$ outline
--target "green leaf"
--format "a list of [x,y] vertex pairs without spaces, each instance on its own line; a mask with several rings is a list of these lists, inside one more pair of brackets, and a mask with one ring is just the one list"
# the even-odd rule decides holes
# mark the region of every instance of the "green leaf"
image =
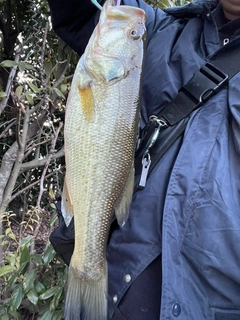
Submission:
[[40,282],[36,280],[34,284],[36,292],[40,294],[44,293],[46,289],[45,289],[44,285]]
[[58,292],[56,292],[51,302],[50,306],[50,310],[56,310],[59,305],[60,299],[62,295],[63,291],[63,287],[58,286],[59,289]]
[[7,274],[12,272],[15,268],[14,266],[6,265],[1,268],[0,269],[0,277]]
[[24,246],[21,253],[20,264],[20,266],[25,263],[30,261],[30,254],[29,250],[27,246]]
[[1,320],[9,320],[9,317],[7,313],[5,313],[2,317],[1,315]]
[[7,228],[5,231],[5,235],[8,236],[11,232],[12,234],[12,229],[11,228]]
[[12,274],[9,278],[7,282],[7,284],[6,288],[9,289],[10,289],[13,284],[15,283],[18,278],[18,275],[16,274]]
[[20,275],[24,275],[28,268],[29,264],[29,262],[24,262],[26,263],[21,263],[23,264],[19,267],[18,274]]
[[53,226],[58,219],[58,215],[56,214],[54,214],[51,219],[49,223],[50,223],[50,226]]
[[16,240],[16,237],[14,233],[9,233],[8,236],[10,239],[15,240]]
[[14,254],[10,253],[11,254],[8,254],[5,258],[10,264],[11,265],[15,265],[16,261],[16,256]]
[[15,288],[13,292],[11,297],[10,304],[11,310],[17,310],[19,307],[22,301],[23,297],[23,288],[22,283],[19,283]]
[[43,260],[41,256],[42,255],[36,254],[38,253],[35,253],[31,254],[31,259],[39,265],[43,265]]
[[47,265],[52,261],[52,260],[56,254],[56,253],[53,248],[51,244],[49,244],[45,252],[44,251],[43,260],[46,266]]
[[2,67],[7,67],[5,68],[16,66],[18,63],[12,60],[5,60],[1,62],[0,65]]
[[26,70],[24,69],[31,70],[35,70],[35,68],[30,64],[26,62],[18,62],[19,69],[22,71]]
[[23,89],[23,85],[22,87],[21,85],[17,87],[15,91],[16,94],[19,98],[21,96]]
[[11,311],[9,312],[11,316],[15,319],[20,320],[22,319],[22,317],[20,313],[16,311]]
[[60,97],[64,99],[65,99],[65,97],[61,91],[57,88],[53,88],[54,92]]
[[56,210],[56,205],[54,203],[50,203],[50,207]]
[[51,61],[45,60],[44,63],[44,68],[46,75],[49,75],[51,72],[53,68],[52,61],[50,60]]
[[48,320],[52,319],[53,312],[47,309],[45,313],[42,315],[40,319],[43,320]]
[[47,290],[42,294],[41,294],[39,298],[42,300],[45,300],[51,297],[56,294],[59,290],[59,286],[56,286]]
[[35,305],[37,305],[38,299],[38,295],[35,290],[31,289],[27,294],[27,299],[28,297],[29,301]]
[[30,259],[30,255],[29,250],[25,245],[22,250],[20,260],[20,264],[19,273],[20,273],[24,274],[27,270],[29,263]]
[[63,94],[66,94],[68,90],[68,84],[61,84],[60,89]]
[[2,316],[7,313],[9,313],[7,311],[7,307],[5,306],[2,305],[4,304],[0,304],[0,319],[2,319]]
[[34,101],[32,97],[32,93],[28,93],[30,94],[26,94],[26,97],[28,102],[32,107],[34,105]]
[[33,236],[28,236],[23,238],[22,237],[20,244],[21,247],[27,246],[27,247],[31,246],[31,245],[33,242],[34,241]]
[[27,82],[28,86],[33,90],[33,92],[38,93],[42,90],[41,89],[37,87],[32,83],[31,82]]
[[0,92],[0,98],[4,98],[4,97],[8,95],[4,92],[2,91],[0,91]]
[[36,271],[34,270],[32,270],[24,275],[23,286],[25,292],[27,292],[34,286],[34,282],[36,275]]
[[2,242],[2,246],[9,244],[9,241],[6,240]]
[[54,311],[53,315],[51,320],[58,320],[63,319],[63,311],[61,310],[57,310],[59,311]]

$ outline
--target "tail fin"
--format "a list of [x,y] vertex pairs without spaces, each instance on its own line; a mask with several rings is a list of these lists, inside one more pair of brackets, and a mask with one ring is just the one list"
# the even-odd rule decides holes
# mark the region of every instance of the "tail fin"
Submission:
[[75,273],[73,269],[70,264],[68,275],[68,281],[64,312],[65,320],[107,320],[107,273],[105,272],[104,276],[97,281],[89,280],[82,278],[78,277]]

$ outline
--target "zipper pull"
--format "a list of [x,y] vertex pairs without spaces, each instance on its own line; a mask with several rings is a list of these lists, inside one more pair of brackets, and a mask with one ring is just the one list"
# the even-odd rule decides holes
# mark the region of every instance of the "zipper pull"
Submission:
[[140,180],[139,184],[138,189],[141,190],[145,188],[148,174],[151,163],[151,158],[149,153],[147,153],[143,156],[142,163],[142,168]]
[[229,38],[225,38],[223,41],[223,44],[224,46],[229,43],[230,39],[229,41]]

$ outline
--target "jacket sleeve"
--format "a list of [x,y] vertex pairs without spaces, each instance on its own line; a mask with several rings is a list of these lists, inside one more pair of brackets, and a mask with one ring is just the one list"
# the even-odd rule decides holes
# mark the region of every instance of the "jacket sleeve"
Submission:
[[[92,4],[90,0],[48,0],[51,13],[52,25],[55,32],[72,48],[80,55],[82,54],[95,27],[99,19],[100,11]],[[149,40],[159,26],[159,22],[163,22],[165,19],[169,20],[161,9],[155,9],[148,5],[142,0],[122,0],[121,4],[142,8],[146,12],[147,18],[146,28],[147,27],[148,38]],[[103,5],[104,1],[98,1]]]
[[61,38],[73,49],[80,55],[83,53],[88,41],[99,18],[100,11],[92,4],[90,0],[48,0],[51,16],[52,26],[57,35]]

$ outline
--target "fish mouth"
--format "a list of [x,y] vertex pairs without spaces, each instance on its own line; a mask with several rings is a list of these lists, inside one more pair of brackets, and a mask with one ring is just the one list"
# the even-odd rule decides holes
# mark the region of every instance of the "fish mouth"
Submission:
[[108,19],[125,20],[136,18],[136,17],[144,22],[146,21],[146,15],[144,11],[142,9],[125,5],[121,5],[119,6],[113,6],[107,7],[107,15],[106,15]]
[[145,11],[139,8],[125,5],[119,5],[115,3],[115,0],[107,0],[103,8],[103,10],[105,14],[101,13],[101,14],[105,20],[106,16],[108,20],[113,18],[117,20],[125,20],[135,18],[137,17],[145,22],[146,20],[146,16]]
[[[104,83],[107,85],[111,85],[127,77],[130,71],[138,67],[139,63],[134,64],[131,62],[136,55],[136,53],[133,49],[129,58],[130,62],[127,64],[125,57],[125,50],[121,50],[115,45],[117,40],[127,48],[127,43],[132,44],[135,40],[139,41],[139,47],[141,47],[141,42],[145,40],[146,28],[145,24],[146,16],[144,10],[135,7],[123,5],[116,5],[114,0],[107,0],[101,12],[99,22],[96,27],[91,41],[86,49],[86,54],[84,57],[83,63],[85,71],[92,80],[91,85]],[[125,39],[122,41],[118,39],[112,40],[110,36],[107,41],[103,40],[103,35],[106,35],[108,31],[113,29],[118,30],[122,30],[122,35],[120,32],[120,38]],[[111,50],[112,46],[117,48],[115,51]],[[134,49],[137,48],[137,44],[132,46]]]

